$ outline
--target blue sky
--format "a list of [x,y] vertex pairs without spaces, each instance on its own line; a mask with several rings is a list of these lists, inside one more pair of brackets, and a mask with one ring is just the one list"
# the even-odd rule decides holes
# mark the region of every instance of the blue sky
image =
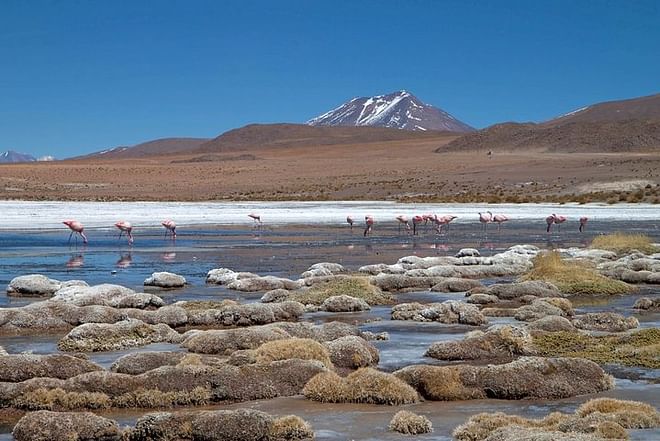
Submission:
[[0,4],[0,151],[11,149],[42,155],[62,157],[169,136],[213,137],[226,130],[255,122],[302,122],[352,98],[406,89],[473,126],[482,127],[501,121],[541,121],[594,102],[660,93],[660,3],[656,1],[430,1],[292,1],[200,1],[2,0]]

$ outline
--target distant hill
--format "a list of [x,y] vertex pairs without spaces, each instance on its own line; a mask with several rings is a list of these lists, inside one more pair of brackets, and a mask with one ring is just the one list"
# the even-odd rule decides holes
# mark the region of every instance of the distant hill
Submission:
[[497,124],[482,130],[462,136],[439,148],[435,152],[480,150],[499,151],[527,149],[563,152],[620,152],[655,151],[660,150],[660,94],[651,96],[627,100],[600,103],[573,111],[554,119],[539,124],[529,123],[507,123]]
[[313,126],[297,124],[253,124],[240,128],[231,130],[199,146],[194,153],[212,153],[251,150],[262,148],[327,147],[335,145],[364,144],[392,141],[430,139],[445,137],[452,133],[442,132],[415,132],[376,127],[351,127]]
[[430,130],[460,132],[469,132],[475,130],[441,109],[424,103],[410,93],[403,90],[389,94],[370,97],[358,97],[351,100],[334,109],[308,121],[307,124],[314,126],[365,126],[395,128],[412,131],[425,131]]
[[120,146],[83,156],[77,157],[71,159],[113,159],[136,158],[186,152],[196,149],[209,139],[206,138],[164,138],[142,143],[132,146]]
[[0,163],[15,163],[28,162],[32,162],[37,161],[35,157],[29,154],[21,153],[14,151],[10,150],[0,154]]

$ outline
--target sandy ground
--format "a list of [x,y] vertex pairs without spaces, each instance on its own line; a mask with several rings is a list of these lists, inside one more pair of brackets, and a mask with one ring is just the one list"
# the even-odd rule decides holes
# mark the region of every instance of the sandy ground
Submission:
[[597,201],[660,202],[660,153],[581,153],[495,152],[490,158],[482,152],[435,153],[434,150],[454,138],[446,136],[435,139],[307,148],[267,148],[213,155],[205,162],[179,162],[191,159],[195,155],[122,160],[67,161],[0,166],[0,199],[91,200],[383,200],[445,202],[486,202]]

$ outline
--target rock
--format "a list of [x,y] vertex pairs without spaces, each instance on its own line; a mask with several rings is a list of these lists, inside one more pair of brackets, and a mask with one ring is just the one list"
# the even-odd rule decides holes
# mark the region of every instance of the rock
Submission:
[[237,304],[227,304],[218,309],[200,309],[188,311],[188,325],[225,326],[248,326],[261,325],[281,321],[296,320],[304,313],[304,309],[303,305],[297,302],[285,301],[286,302],[266,304],[259,303]]
[[431,291],[442,292],[466,292],[474,288],[483,286],[480,281],[471,279],[457,278],[448,278],[443,281],[436,284],[431,287]]
[[480,253],[477,249],[471,248],[464,248],[459,250],[459,252],[454,256],[458,258],[459,258],[467,256],[474,257],[481,257]]
[[574,316],[572,323],[578,329],[593,331],[618,332],[622,332],[636,328],[640,325],[638,321],[635,317],[625,317],[617,313],[605,312],[601,312],[597,313],[590,313]]
[[167,272],[154,272],[151,276],[144,280],[144,286],[154,286],[164,288],[178,288],[182,287],[186,285],[186,279],[182,276],[173,273]]
[[261,302],[263,303],[280,302],[288,300],[290,295],[290,291],[283,289],[275,289],[266,292],[261,298]]
[[403,274],[406,270],[402,265],[398,264],[393,265],[389,265],[382,263],[380,264],[376,264],[363,266],[358,269],[359,272],[374,275],[381,274]]
[[569,316],[573,315],[572,305],[569,300],[562,298],[542,298],[534,300],[530,305],[525,305],[517,309],[514,316],[516,320],[525,321],[534,321],[547,316]]
[[8,296],[51,296],[62,287],[62,283],[58,280],[52,279],[40,274],[34,274],[30,275],[25,275],[16,277],[10,281],[6,291]]
[[236,280],[238,276],[237,273],[232,270],[225,268],[211,269],[207,274],[206,283],[211,283],[215,284],[224,285]]
[[560,316],[547,316],[531,322],[528,326],[529,330],[537,331],[552,332],[556,332],[565,331],[574,332],[577,330],[573,325],[567,318]]
[[239,409],[235,410],[221,410],[190,412],[178,412],[168,413],[162,412],[145,415],[138,420],[135,427],[125,435],[125,441],[199,440],[248,441],[257,441],[270,440],[274,441],[307,440],[313,439],[314,434],[310,426],[298,417],[290,416],[279,418],[274,418],[263,412],[251,409]]
[[182,340],[182,336],[165,324],[150,325],[138,320],[130,319],[111,324],[86,323],[73,329],[58,342],[58,349],[69,352],[82,352],[113,351],[160,342],[178,343]]
[[441,303],[422,304],[418,303],[406,303],[395,305],[392,309],[392,320],[409,320],[425,322],[432,321],[448,324],[463,324],[475,326],[483,325],[487,323],[487,319],[479,310],[476,306],[453,300],[449,300]]
[[413,435],[426,433],[430,433],[433,431],[431,421],[424,416],[416,414],[412,412],[404,410],[401,410],[394,415],[388,426],[388,430],[406,434]]
[[301,288],[304,285],[302,281],[293,281],[289,279],[282,278],[271,276],[255,276],[257,277],[239,278],[226,284],[228,288],[239,291],[248,292],[267,291],[277,289],[282,289],[293,290]]
[[642,297],[635,301],[634,306],[633,304],[633,309],[653,311],[657,311],[660,310],[660,297],[651,298],[647,297]]
[[129,308],[144,309],[150,307],[160,307],[164,305],[164,301],[159,297],[152,294],[142,293],[138,293],[128,288],[118,285],[106,284],[91,286],[76,286],[64,287],[56,292],[51,300],[64,302],[79,306],[89,306],[93,305],[104,306],[108,306],[114,308]]
[[490,307],[486,307],[481,310],[482,314],[487,317],[513,317],[518,309],[514,308],[504,308]]
[[358,335],[359,331],[356,326],[338,322],[332,322],[321,325],[314,325],[310,323],[302,323],[280,322],[267,325],[236,329],[200,331],[192,331],[185,334],[182,346],[192,352],[210,354],[228,355],[238,350],[251,349],[256,349],[264,343],[269,341],[293,338],[307,338],[322,342],[332,340],[349,335]]
[[476,331],[468,333],[462,340],[436,342],[431,345],[425,355],[434,358],[442,360],[509,360],[522,355],[535,355],[536,351],[534,347],[533,340],[526,328],[504,325],[490,327],[486,332]]
[[353,312],[366,311],[372,309],[365,300],[345,295],[340,295],[338,296],[333,296],[328,298],[321,304],[320,309],[324,311],[333,312]]
[[537,297],[564,297],[564,296],[555,285],[547,282],[537,281],[525,281],[525,282],[506,284],[495,284],[490,286],[486,293],[497,297],[502,300],[510,300],[519,298],[523,296],[530,295]]
[[482,441],[603,441],[604,438],[585,433],[567,433],[550,429],[546,430],[532,427],[506,426],[494,430],[489,436]]
[[358,336],[347,336],[326,342],[323,345],[328,349],[332,363],[337,367],[341,367],[355,369],[370,366],[376,366],[379,361],[379,352],[375,347],[363,338]]
[[184,352],[170,352],[140,352],[127,354],[117,359],[112,365],[110,369],[113,372],[132,375],[138,375],[162,366],[169,365],[177,365],[187,354]]
[[22,417],[15,426],[12,433],[15,440],[20,441],[119,441],[121,437],[121,431],[115,421],[96,415],[90,412],[53,412],[43,410],[29,413]]
[[413,277],[401,274],[379,274],[372,279],[372,283],[384,291],[400,291],[413,288],[427,290],[438,283],[443,281],[446,277]]
[[43,377],[66,379],[88,372],[102,370],[101,367],[87,360],[69,355],[61,354],[35,355],[37,354],[14,354],[0,356],[0,382],[21,382],[32,378]]
[[493,295],[480,293],[475,293],[466,298],[466,302],[473,304],[481,304],[479,305],[495,303],[499,302],[499,298]]
[[523,399],[527,398],[550,399],[557,399],[599,392],[610,389],[614,386],[613,378],[608,375],[594,362],[578,358],[560,358],[522,357],[507,364],[479,366],[462,365],[446,366],[412,365],[397,371],[393,374],[411,385],[425,398],[431,400],[454,400],[491,398],[500,399]]
[[314,264],[307,269],[300,277],[304,279],[312,277],[327,276],[344,273],[347,271],[342,265],[337,263],[322,262]]
[[361,337],[368,341],[385,341],[390,339],[389,333],[387,332],[374,333],[369,331],[361,331],[360,334]]

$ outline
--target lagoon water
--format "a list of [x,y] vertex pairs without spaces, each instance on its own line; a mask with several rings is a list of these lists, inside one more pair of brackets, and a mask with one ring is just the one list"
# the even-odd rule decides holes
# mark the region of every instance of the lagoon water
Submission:
[[[0,203],[3,222],[0,228],[0,285],[4,287],[16,275],[39,273],[58,279],[82,279],[91,284],[115,283],[143,291],[142,281],[154,271],[170,271],[185,276],[191,284],[182,290],[158,292],[167,302],[226,298],[249,302],[258,301],[262,293],[238,293],[221,286],[207,286],[204,282],[207,270],[219,267],[296,278],[314,262],[340,262],[351,270],[370,263],[392,263],[405,255],[452,255],[462,247],[477,247],[483,255],[495,254],[514,244],[531,244],[546,248],[587,246],[595,235],[617,231],[647,233],[660,243],[660,205],[460,205],[430,204],[408,205],[381,202],[309,203],[109,203],[21,202],[5,201]],[[318,404],[296,397],[212,407],[217,408],[252,407],[276,414],[294,413],[308,420],[316,430],[318,440],[405,439],[386,430],[387,423],[397,409],[384,406]],[[347,314],[307,313],[303,319],[313,321],[341,320],[358,323],[363,330],[390,332],[391,340],[374,342],[381,352],[380,368],[389,371],[411,364],[437,362],[422,356],[433,341],[462,338],[468,327],[435,324],[389,321],[389,307],[375,307],[368,313]],[[473,414],[486,411],[502,411],[537,417],[555,410],[570,411],[592,396],[545,402],[484,400],[446,403],[424,402],[406,408],[429,416],[436,430],[417,439],[448,440],[452,429]],[[605,367],[617,378],[617,388],[599,395],[646,401],[660,408],[660,374],[659,370]],[[660,288],[646,287],[636,294],[597,301],[574,299],[577,311],[613,311],[638,317],[643,327],[659,326],[660,314],[634,314],[630,306],[642,295],[660,296]],[[416,238],[399,229],[393,217],[399,214],[413,215],[427,212],[460,216],[447,232],[440,235],[425,227]],[[53,353],[61,335],[30,337],[0,337],[0,346],[11,352]],[[463,294],[419,292],[398,295],[399,302],[419,301],[426,302],[463,298]],[[491,224],[485,233],[475,213],[486,210],[506,214],[513,219],[500,229]],[[67,240],[70,232],[60,221],[74,217],[85,224],[90,244]],[[350,213],[359,223],[366,213],[376,217],[373,236],[365,238],[359,225],[350,230],[344,219]],[[135,242],[132,247],[113,230],[112,224],[121,218],[135,224]],[[554,212],[570,217],[561,230],[546,234],[544,217]],[[164,238],[160,220],[171,217],[179,224],[177,241]],[[132,423],[146,411],[106,412],[123,424]],[[91,354],[91,359],[106,367],[126,352]],[[35,300],[9,297],[0,292],[0,307],[19,306]],[[632,439],[660,439],[660,432],[633,431]],[[585,215],[591,217],[586,233],[577,232],[577,217]],[[259,211],[265,223],[256,229],[246,214]],[[174,345],[154,345],[139,350],[180,350]],[[11,426],[2,426],[0,439],[10,439]],[[504,323],[512,319],[500,318],[490,323]]]

